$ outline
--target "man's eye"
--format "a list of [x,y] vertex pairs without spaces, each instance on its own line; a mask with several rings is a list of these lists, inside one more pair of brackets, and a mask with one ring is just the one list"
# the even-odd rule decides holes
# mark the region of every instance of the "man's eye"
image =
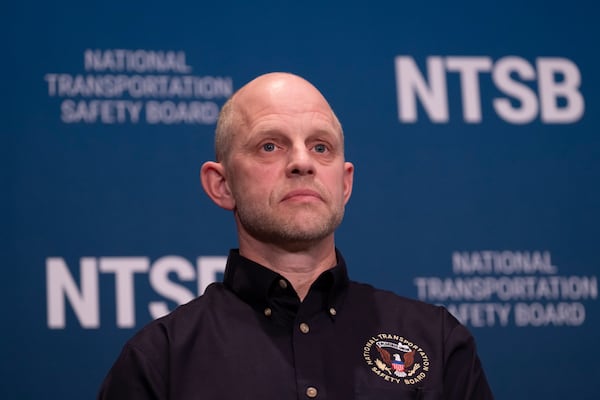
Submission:
[[273,143],[266,143],[262,145],[263,150],[267,152],[271,152],[275,150],[276,148],[275,144]]
[[314,150],[319,153],[323,153],[327,151],[327,146],[324,144],[317,144],[316,146],[315,144]]

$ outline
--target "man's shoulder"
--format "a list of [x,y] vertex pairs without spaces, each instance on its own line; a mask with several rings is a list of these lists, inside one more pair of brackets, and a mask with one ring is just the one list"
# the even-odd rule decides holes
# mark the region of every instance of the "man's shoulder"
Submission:
[[148,323],[141,329],[129,340],[128,345],[143,348],[149,346],[153,347],[161,342],[168,342],[174,335],[181,336],[193,334],[194,331],[201,327],[203,319],[210,313],[220,312],[219,308],[226,307],[228,303],[222,299],[230,295],[222,283],[214,283],[209,285],[203,294],[193,299],[187,303],[180,305],[169,313]]
[[350,281],[349,292],[351,301],[364,303],[368,304],[380,314],[392,317],[401,317],[404,319],[412,319],[416,321],[425,321],[428,323],[432,323],[436,321],[451,328],[461,324],[442,306],[428,303],[415,299],[400,295],[390,290],[380,289],[369,284],[354,281]]
[[433,310],[439,309],[441,307],[415,299],[400,295],[390,290],[379,288],[367,283],[359,282],[351,280],[349,288],[359,296],[372,296],[376,298],[397,304],[405,305],[413,307],[418,307]]

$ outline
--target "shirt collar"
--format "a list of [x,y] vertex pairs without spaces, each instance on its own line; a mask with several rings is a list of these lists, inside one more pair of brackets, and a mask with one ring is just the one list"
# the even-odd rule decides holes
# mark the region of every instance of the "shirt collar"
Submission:
[[[240,255],[238,249],[232,249],[229,254],[224,275],[224,284],[245,302],[262,312],[269,307],[284,300],[289,311],[294,308],[293,302],[297,303],[293,312],[297,312],[300,302],[290,283],[282,275]],[[325,271],[315,280],[302,304],[302,308],[309,307],[313,310],[305,310],[309,313],[325,310],[334,319],[341,305],[349,280],[345,262],[340,252],[336,248],[337,265]]]

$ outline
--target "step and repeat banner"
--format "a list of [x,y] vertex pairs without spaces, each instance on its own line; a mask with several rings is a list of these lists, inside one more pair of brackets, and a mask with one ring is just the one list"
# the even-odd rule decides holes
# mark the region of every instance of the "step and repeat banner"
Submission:
[[198,172],[203,161],[213,159],[213,133],[219,109],[235,90],[259,74],[274,71],[294,72],[313,82],[329,100],[345,128],[347,159],[356,166],[355,188],[336,242],[347,260],[351,277],[406,296],[445,306],[473,332],[493,391],[498,399],[565,398],[592,399],[600,392],[600,304],[598,293],[600,234],[600,111],[597,5],[591,1],[407,2],[358,3],[170,2],[108,0],[93,3],[72,1],[11,3],[2,19],[3,38],[1,158],[2,174],[2,305],[0,399],[92,399],[125,341],[145,324],[201,294],[209,283],[221,279],[228,249],[237,246],[233,217],[210,202],[201,189]]

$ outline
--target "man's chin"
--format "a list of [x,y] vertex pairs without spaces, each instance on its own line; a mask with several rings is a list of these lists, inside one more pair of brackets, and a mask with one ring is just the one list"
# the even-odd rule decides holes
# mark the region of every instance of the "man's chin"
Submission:
[[278,214],[264,215],[260,218],[255,217],[248,219],[244,218],[240,219],[241,224],[246,231],[252,236],[261,241],[273,243],[283,247],[287,244],[303,247],[313,245],[331,235],[340,223],[342,215],[336,215],[309,207],[305,207],[292,213],[284,213],[279,210],[273,212],[280,212],[276,218],[272,217]]
[[320,243],[326,238],[333,233],[331,232],[296,232],[293,234],[283,235],[273,239],[272,243],[276,244],[279,247],[285,249],[289,252],[299,252],[308,250]]
[[322,217],[308,216],[303,219],[298,219],[292,223],[286,225],[284,229],[280,232],[282,239],[292,242],[305,243],[309,244],[310,243],[318,242],[326,238],[332,234],[339,224],[335,223],[335,220],[329,220],[325,223],[323,223],[324,219]]
[[287,224],[278,228],[268,229],[263,228],[259,229],[249,229],[248,232],[257,239],[263,242],[276,244],[277,246],[291,250],[293,249],[300,250],[313,246],[329,236],[334,232],[331,226],[315,225],[309,226],[305,223],[301,224]]

